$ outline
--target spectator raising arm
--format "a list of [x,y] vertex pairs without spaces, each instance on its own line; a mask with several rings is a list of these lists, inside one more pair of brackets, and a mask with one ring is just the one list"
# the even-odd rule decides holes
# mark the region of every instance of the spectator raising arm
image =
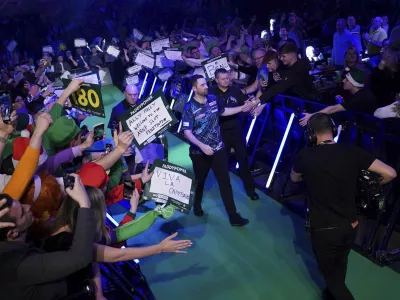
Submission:
[[164,239],[161,243],[155,245],[146,247],[142,247],[138,248],[134,247],[121,249],[111,247],[98,244],[96,244],[96,262],[113,262],[124,261],[146,257],[151,256],[165,252],[172,253],[187,253],[183,249],[190,247],[192,244],[190,240],[172,240],[177,236],[178,232]]
[[31,285],[44,283],[62,279],[71,274],[85,267],[93,261],[93,244],[95,240],[96,230],[96,222],[94,214],[90,207],[90,201],[79,176],[75,174],[71,174],[75,179],[74,187],[66,190],[67,194],[80,205],[78,214],[76,231],[72,245],[69,251],[62,251],[50,253],[36,253],[26,257],[18,266],[17,271],[17,278],[27,286]]
[[110,153],[99,160],[95,163],[101,166],[106,170],[110,169],[122,156],[127,150],[131,144],[133,139],[133,133],[131,132],[122,132],[118,137],[118,144],[114,150]]
[[[324,113],[329,115],[338,112],[345,111],[345,109],[341,104],[337,104],[335,105],[329,106],[325,108],[318,112],[316,113]],[[300,120],[299,124],[302,126],[306,126],[308,121],[315,113],[312,114],[308,113],[304,113],[304,117],[300,119]]]
[[[3,122],[1,114],[0,115],[0,156],[1,158],[4,149],[7,144],[9,138],[12,133],[14,132],[17,118],[17,114],[14,110],[11,114],[11,120],[10,124],[6,124]],[[1,105],[0,108],[1,110]]]
[[29,145],[27,149],[23,155],[12,176],[10,180],[4,189],[3,193],[5,193],[15,200],[19,200],[23,194],[26,188],[29,184],[35,172],[38,165],[43,136],[52,122],[50,115],[45,112],[38,117],[37,121],[36,128],[30,140]]
[[64,107],[69,97],[73,92],[78,91],[81,86],[84,82],[83,80],[79,80],[73,79],[75,80],[72,80],[66,89],[65,89],[56,102],[57,103]]

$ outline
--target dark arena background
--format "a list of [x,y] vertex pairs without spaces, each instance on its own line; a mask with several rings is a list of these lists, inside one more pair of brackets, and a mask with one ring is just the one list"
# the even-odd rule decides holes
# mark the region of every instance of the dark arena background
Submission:
[[[0,233],[0,299],[37,299],[240,300],[310,300],[325,299],[400,300],[400,180],[396,175],[400,168],[400,0],[311,0],[307,1],[179,0],[0,0],[0,66],[1,70],[0,171]],[[306,139],[312,114],[323,111],[332,119],[331,138],[321,140],[313,129],[315,150],[327,143],[363,149],[364,156],[379,159],[383,164],[377,169],[361,168],[353,182],[329,186],[336,191],[318,203],[340,219],[346,206],[355,214],[345,225],[355,227],[354,238],[346,244],[343,240],[324,250],[327,257],[349,246],[351,253],[324,263],[314,241],[319,229],[313,227],[314,192],[310,187],[311,176],[304,176],[305,182],[293,183],[292,167],[300,164],[296,155],[308,147]],[[310,168],[337,183],[324,163],[336,157],[331,154],[318,163],[301,164],[303,169]],[[337,207],[328,201],[332,198],[347,199],[348,186],[353,186],[355,197]],[[231,190],[239,214],[226,212]],[[234,116],[219,118],[217,113],[239,108]],[[342,298],[335,297],[343,287],[352,293]],[[192,86],[193,74],[204,76]],[[200,185],[205,182],[201,205]],[[338,178],[352,178],[343,172]],[[321,229],[337,230],[336,226]]]

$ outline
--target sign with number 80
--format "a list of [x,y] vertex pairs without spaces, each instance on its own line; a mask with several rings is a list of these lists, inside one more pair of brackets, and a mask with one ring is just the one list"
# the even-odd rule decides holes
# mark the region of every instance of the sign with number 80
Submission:
[[[105,118],[104,106],[102,100],[101,89],[101,85],[89,84],[85,84],[76,92],[72,93],[71,98],[70,96],[72,106],[79,110],[95,116],[101,117]],[[69,84],[70,80],[64,80],[65,87]]]
[[87,92],[83,89],[81,89],[75,93],[72,94],[73,101],[74,101],[76,105],[80,105],[84,107],[88,106],[89,103],[92,108],[98,108],[100,105],[100,101],[99,96],[93,89],[89,89]]

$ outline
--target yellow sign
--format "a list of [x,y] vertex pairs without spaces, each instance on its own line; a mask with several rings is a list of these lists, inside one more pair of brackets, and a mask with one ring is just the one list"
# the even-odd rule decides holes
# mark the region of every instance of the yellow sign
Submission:
[[[101,90],[101,86],[93,84],[83,84],[81,88],[76,92],[71,95],[71,103],[73,107],[86,113],[105,118],[104,106],[102,101]],[[71,80],[64,80],[67,86]]]

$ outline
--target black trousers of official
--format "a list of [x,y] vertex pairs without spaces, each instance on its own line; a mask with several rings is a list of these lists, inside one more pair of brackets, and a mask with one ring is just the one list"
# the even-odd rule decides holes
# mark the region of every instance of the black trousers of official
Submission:
[[236,207],[234,201],[232,187],[230,181],[228,163],[228,159],[225,148],[224,147],[210,156],[203,154],[190,154],[197,183],[194,203],[194,207],[200,208],[202,201],[205,182],[211,168],[217,180],[224,205],[227,212],[230,217],[234,216],[236,213]]
[[352,227],[350,223],[348,226],[331,229],[314,230],[311,235],[312,246],[320,271],[322,274],[327,285],[329,291],[336,300],[355,300],[345,283],[347,270],[348,258],[352,245],[356,238],[357,229]]
[[255,191],[255,184],[252,176],[250,171],[249,162],[247,154],[245,138],[243,135],[242,129],[239,127],[235,127],[231,129],[221,129],[221,133],[224,144],[228,154],[229,155],[231,149],[234,149],[236,159],[239,164],[239,173],[243,183],[247,195],[251,196]]

